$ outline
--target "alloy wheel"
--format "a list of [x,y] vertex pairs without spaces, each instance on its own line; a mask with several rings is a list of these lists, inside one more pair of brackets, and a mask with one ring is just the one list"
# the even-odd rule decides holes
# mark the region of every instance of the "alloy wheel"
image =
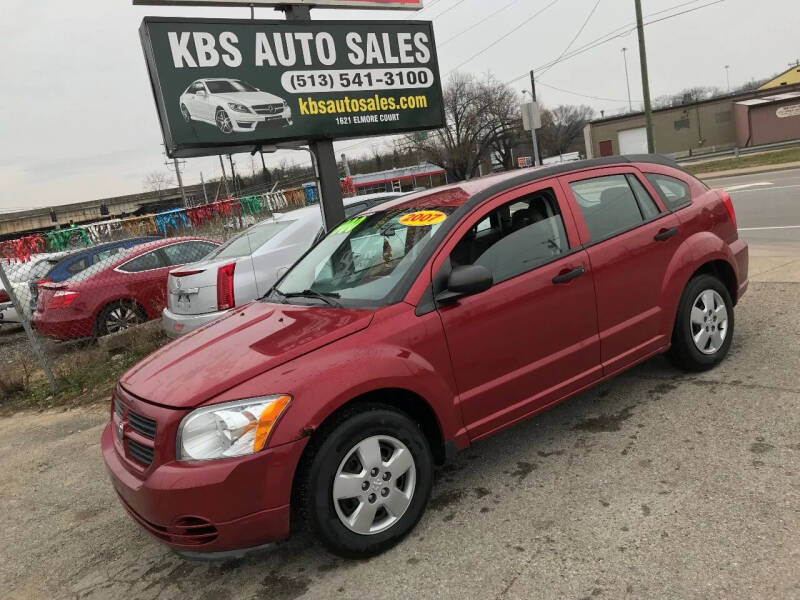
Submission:
[[219,109],[216,114],[216,121],[217,125],[221,132],[226,133],[231,133],[233,129],[232,121],[224,110],[225,109]]
[[340,463],[333,481],[332,498],[336,512],[343,525],[353,532],[363,535],[373,535],[389,529],[405,514],[413,498],[416,486],[416,469],[414,459],[408,447],[398,439],[385,435],[366,438],[354,446]]
[[699,294],[692,305],[690,320],[691,334],[695,345],[700,352],[708,355],[716,353],[723,346],[728,330],[728,312],[724,301],[720,294],[714,290],[708,288]]
[[118,332],[129,328],[134,325],[138,324],[141,320],[136,311],[128,307],[118,306],[109,312],[105,324],[107,332],[112,333]]

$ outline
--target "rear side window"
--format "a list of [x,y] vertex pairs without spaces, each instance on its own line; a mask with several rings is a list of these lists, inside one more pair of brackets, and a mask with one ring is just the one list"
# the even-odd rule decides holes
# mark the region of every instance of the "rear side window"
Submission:
[[[611,175],[574,182],[570,185],[588,230],[591,242],[597,242],[636,226],[654,216],[653,200],[644,191],[646,196],[641,204],[626,175]],[[636,183],[640,183],[631,177]]]
[[691,198],[689,186],[684,182],[676,178],[659,174],[649,173],[645,175],[648,180],[654,187],[664,203],[669,210],[674,210],[687,205],[691,202]]
[[220,246],[217,251],[207,257],[210,258],[236,258],[249,255],[279,233],[296,221],[293,220],[285,220],[276,222],[264,223],[256,225],[247,230],[243,233]]
[[118,270],[125,272],[133,273],[156,269],[166,266],[162,261],[158,250],[154,250],[138,257],[118,267]]
[[469,230],[452,251],[450,258],[452,267],[475,264],[485,266],[492,274],[496,284],[531,270],[567,252],[569,246],[563,222],[553,190],[543,190],[520,198],[494,209]]
[[83,257],[74,261],[67,266],[67,270],[72,276],[86,269],[89,265],[89,257]]
[[209,243],[196,241],[197,242],[186,242],[165,246],[163,249],[167,257],[169,265],[174,266],[197,262],[206,256],[215,246]]

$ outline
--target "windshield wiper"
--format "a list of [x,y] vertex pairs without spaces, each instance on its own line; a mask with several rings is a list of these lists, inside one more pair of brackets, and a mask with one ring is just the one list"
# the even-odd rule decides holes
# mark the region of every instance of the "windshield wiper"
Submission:
[[333,307],[342,308],[342,304],[334,300],[341,297],[340,294],[332,292],[321,292],[309,289],[304,290],[300,292],[283,293],[277,290],[276,291],[286,299],[302,297],[306,297],[318,299]]

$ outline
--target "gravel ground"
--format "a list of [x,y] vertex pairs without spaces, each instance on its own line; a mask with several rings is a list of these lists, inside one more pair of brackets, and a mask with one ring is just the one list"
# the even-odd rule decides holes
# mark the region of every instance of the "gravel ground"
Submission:
[[97,441],[109,413],[106,405],[63,412],[27,413],[0,420],[0,541],[0,587],[2,598],[195,598],[220,600],[246,598],[433,598],[800,598],[800,356],[797,350],[800,323],[796,310],[800,284],[754,284],[737,310],[737,335],[729,359],[714,371],[696,376],[677,372],[660,357],[461,453],[453,463],[440,470],[429,511],[408,541],[382,556],[363,562],[347,562],[329,555],[304,534],[250,558],[218,564],[185,562],[140,530],[117,503],[103,469]]

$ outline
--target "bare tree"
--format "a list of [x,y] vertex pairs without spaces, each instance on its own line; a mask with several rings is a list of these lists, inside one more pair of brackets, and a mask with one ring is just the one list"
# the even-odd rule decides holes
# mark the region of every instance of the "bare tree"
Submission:
[[489,146],[502,166],[504,170],[514,169],[513,158],[513,151],[528,135],[523,128],[520,107],[521,100],[516,90],[489,77],[485,83],[486,91],[490,98],[488,116],[495,125],[494,135],[489,142]]
[[163,190],[175,184],[170,173],[165,171],[157,171],[159,170],[150,172],[146,175],[143,184],[145,189],[156,193],[160,199]]
[[424,159],[445,169],[452,180],[469,179],[477,174],[482,160],[489,155],[498,138],[505,134],[516,120],[518,112],[508,116],[501,106],[496,106],[499,97],[504,98],[504,106],[508,107],[510,102],[505,96],[514,92],[502,89],[507,87],[490,77],[481,82],[472,75],[456,73],[448,81],[443,94],[446,126],[425,136],[410,136],[406,138],[409,145],[415,148]]
[[585,125],[594,117],[594,111],[591,107],[584,105],[559,105],[552,109],[542,109],[542,127],[539,131],[539,141],[545,156],[559,155],[573,150],[577,142],[582,138]]

